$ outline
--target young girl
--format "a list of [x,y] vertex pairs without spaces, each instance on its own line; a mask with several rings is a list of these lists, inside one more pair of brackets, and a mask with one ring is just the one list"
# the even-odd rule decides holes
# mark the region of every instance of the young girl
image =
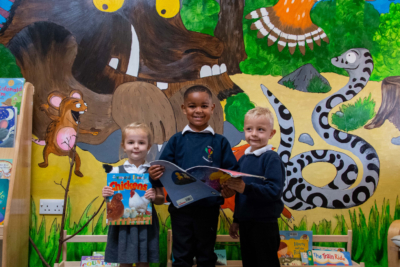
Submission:
[[[153,224],[145,226],[116,226],[110,225],[108,232],[108,240],[105,255],[105,262],[120,263],[122,267],[131,267],[134,262],[139,267],[148,267],[150,262],[159,263],[159,227],[156,212],[154,206],[152,207]],[[145,160],[148,152],[152,144],[152,135],[150,129],[146,124],[133,122],[122,129],[122,138],[121,147],[128,157],[128,159],[123,165],[113,168],[110,173],[147,173],[147,169],[151,166]],[[161,182],[150,180],[152,185],[151,189],[147,190],[144,196],[155,204],[160,205],[164,203],[164,195]],[[103,197],[112,196],[114,193],[111,187],[105,186],[102,191]]]

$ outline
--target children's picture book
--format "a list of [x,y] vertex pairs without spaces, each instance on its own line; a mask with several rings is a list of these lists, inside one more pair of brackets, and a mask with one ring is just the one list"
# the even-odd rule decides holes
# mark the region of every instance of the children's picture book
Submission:
[[0,159],[0,179],[10,179],[11,175],[12,167],[12,159]]
[[346,249],[341,247],[327,247],[313,246],[312,249],[315,250],[320,250],[333,251],[337,251],[342,252],[346,251]]
[[307,253],[309,265],[314,265],[314,261],[313,257],[312,250],[308,250]]
[[108,263],[104,262],[104,256],[82,256],[81,260],[80,267],[110,267],[114,266],[116,267],[120,265],[116,263]]
[[302,264],[301,260],[300,259],[300,258],[285,257],[281,257],[280,259],[279,257],[280,265],[283,266],[301,266]]
[[262,179],[266,179],[265,177],[236,172],[208,166],[197,166],[184,170],[169,161],[158,160],[150,163],[152,165],[161,165],[165,167],[165,170],[160,180],[167,192],[174,206],[180,208],[185,206],[193,202],[209,197],[221,196],[222,184],[230,178],[247,177],[254,177]]
[[9,183],[9,179],[0,179],[0,225],[3,225],[4,223],[5,216],[6,212],[7,201],[8,197]]
[[312,253],[313,255],[314,265],[329,265],[348,266],[352,266],[352,264],[351,257],[349,252],[328,251],[318,250],[313,250]]
[[283,257],[288,258],[296,258],[300,260],[301,256],[300,252],[306,252],[312,248],[312,231],[280,231],[280,244],[278,252],[278,259]]
[[219,250],[214,250],[214,251],[218,258],[217,259],[216,265],[227,265],[227,259],[226,250],[224,249],[217,249]]
[[151,184],[149,180],[149,173],[139,174],[117,173],[107,173],[107,185],[113,189],[114,195],[107,198],[107,219],[106,221],[108,225],[152,225],[152,205],[149,199],[145,199],[144,195],[147,190],[151,188]]
[[17,121],[17,111],[15,107],[9,106],[0,106],[0,147],[14,147],[16,129]]
[[23,87],[25,82],[25,78],[0,78],[0,106],[11,106],[16,107],[17,111],[17,114],[21,113],[20,112],[20,108],[21,104]]
[[310,265],[308,259],[308,257],[307,252],[302,252],[300,253],[301,257],[301,261],[302,265]]

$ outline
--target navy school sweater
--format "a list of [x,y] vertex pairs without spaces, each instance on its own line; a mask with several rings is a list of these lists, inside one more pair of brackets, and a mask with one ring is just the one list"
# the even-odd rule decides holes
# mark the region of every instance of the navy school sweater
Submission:
[[[232,170],[238,171],[238,164],[227,139],[221,135],[218,134],[187,132],[183,135],[180,131],[170,138],[160,157],[160,160],[165,160],[173,163],[185,170],[191,167],[198,166],[209,166]],[[211,197],[200,200],[188,205],[183,208],[198,206],[205,207],[218,205],[222,205],[225,200],[221,197]],[[169,202],[170,198],[166,198]]]
[[235,203],[234,222],[248,221],[267,222],[275,222],[282,212],[284,207],[282,197],[285,178],[285,168],[279,156],[276,152],[269,150],[259,156],[252,154],[244,155],[239,159],[240,172],[266,177],[268,180],[263,180],[258,178],[244,177],[242,178],[246,185],[243,194],[238,193],[236,194]]

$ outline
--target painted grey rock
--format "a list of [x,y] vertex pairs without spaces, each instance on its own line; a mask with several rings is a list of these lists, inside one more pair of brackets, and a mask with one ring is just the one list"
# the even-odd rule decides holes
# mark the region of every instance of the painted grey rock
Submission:
[[398,137],[392,138],[391,143],[395,145],[400,145],[400,136]]
[[308,134],[306,133],[304,133],[300,135],[299,138],[299,142],[305,143],[311,146],[315,145],[314,144],[313,138]]
[[339,117],[343,117],[344,115],[344,113],[340,111],[337,111],[335,114]]
[[226,121],[224,123],[224,130],[223,134],[227,139],[231,146],[232,147],[236,146],[237,145],[243,140],[245,140],[245,137],[244,132],[241,132],[236,129],[230,122]]
[[77,146],[83,150],[90,152],[98,161],[105,163],[115,163],[119,161],[119,151],[122,138],[121,131],[120,129],[107,136],[109,137],[102,143],[97,145],[82,143],[77,142]]
[[326,79],[321,75],[319,73],[313,66],[312,64],[307,64],[302,66],[293,72],[279,80],[279,84],[286,86],[289,81],[293,82],[296,90],[304,92],[308,92],[307,87],[309,86],[310,82],[310,81],[314,76],[318,76],[321,80],[324,83],[331,87],[327,79]]

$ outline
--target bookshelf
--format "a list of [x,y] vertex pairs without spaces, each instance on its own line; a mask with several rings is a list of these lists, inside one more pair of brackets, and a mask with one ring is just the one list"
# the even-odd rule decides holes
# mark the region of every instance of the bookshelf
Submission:
[[20,112],[17,119],[17,124],[14,148],[0,148],[0,158],[13,160],[12,166],[12,171],[9,185],[9,189],[4,224],[0,226],[0,238],[3,242],[2,251],[2,266],[28,266],[29,240],[29,226],[31,186],[31,155],[32,133],[32,122],[33,98],[34,88],[32,84],[26,82],[24,86]]

